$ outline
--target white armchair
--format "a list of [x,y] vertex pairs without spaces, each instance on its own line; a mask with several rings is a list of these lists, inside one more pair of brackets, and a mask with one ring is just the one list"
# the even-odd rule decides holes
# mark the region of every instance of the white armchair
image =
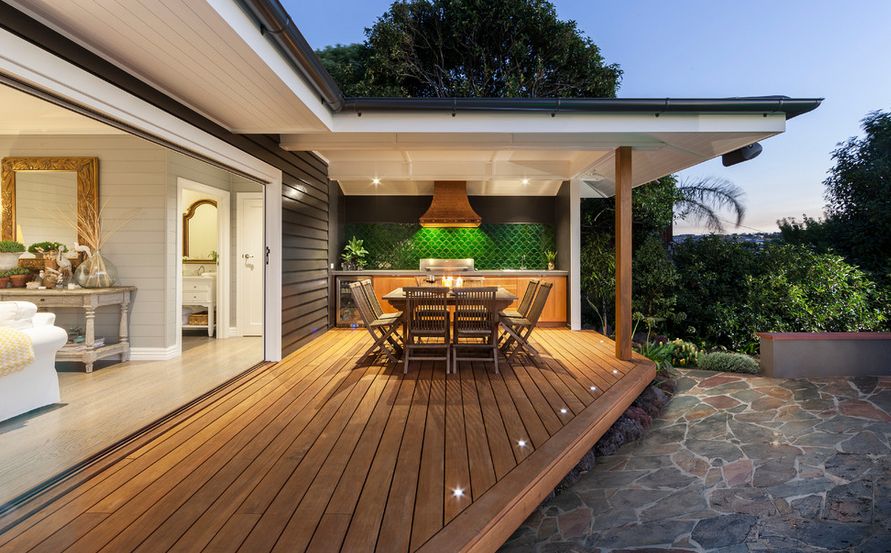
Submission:
[[54,326],[55,314],[49,313],[37,313],[37,306],[29,302],[0,302],[0,326],[12,327],[22,331],[31,338],[35,360],[23,369],[0,377],[0,422],[7,419],[38,408],[60,402],[60,393],[58,377],[55,367],[56,353],[63,347],[67,340],[67,334],[64,329]]

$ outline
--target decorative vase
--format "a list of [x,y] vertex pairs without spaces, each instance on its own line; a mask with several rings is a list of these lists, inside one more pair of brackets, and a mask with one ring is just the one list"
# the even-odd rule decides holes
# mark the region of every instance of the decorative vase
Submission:
[[14,268],[18,266],[18,260],[22,253],[20,252],[0,252],[0,271],[6,271]]
[[552,262],[548,262],[547,266],[548,270],[553,271],[555,268],[555,264]]
[[107,288],[113,286],[117,281],[118,274],[115,266],[102,256],[101,252],[97,251],[78,266],[74,276],[76,283],[82,287],[87,288]]

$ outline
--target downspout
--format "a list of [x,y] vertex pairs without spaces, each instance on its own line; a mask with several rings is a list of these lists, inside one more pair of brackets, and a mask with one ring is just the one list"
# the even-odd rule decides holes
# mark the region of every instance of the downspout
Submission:
[[285,9],[278,0],[240,0],[240,2],[259,24],[262,34],[269,35],[308,83],[314,88],[324,102],[332,111],[337,112],[343,108],[344,97],[338,86],[296,26]]

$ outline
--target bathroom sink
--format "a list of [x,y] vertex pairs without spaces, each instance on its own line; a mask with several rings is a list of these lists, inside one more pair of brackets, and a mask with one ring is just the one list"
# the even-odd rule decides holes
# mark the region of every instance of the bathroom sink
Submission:
[[214,278],[218,275],[217,274],[216,272],[203,272],[205,273],[201,273],[199,276],[207,278]]

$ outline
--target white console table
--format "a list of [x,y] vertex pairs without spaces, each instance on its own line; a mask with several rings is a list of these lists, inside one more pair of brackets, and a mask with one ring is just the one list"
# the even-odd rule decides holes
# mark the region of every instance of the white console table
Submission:
[[[27,301],[36,304],[40,310],[52,310],[58,308],[74,308],[83,310],[85,321],[85,340],[82,349],[72,349],[64,348],[56,354],[57,361],[72,361],[84,363],[86,372],[92,372],[94,361],[119,354],[122,362],[129,360],[130,354],[129,329],[129,307],[135,287],[123,286],[119,287],[93,289],[83,288],[73,290],[12,288],[0,289],[0,301]],[[95,313],[97,308],[112,305],[120,305],[119,337],[117,342],[98,347],[95,346]]]

